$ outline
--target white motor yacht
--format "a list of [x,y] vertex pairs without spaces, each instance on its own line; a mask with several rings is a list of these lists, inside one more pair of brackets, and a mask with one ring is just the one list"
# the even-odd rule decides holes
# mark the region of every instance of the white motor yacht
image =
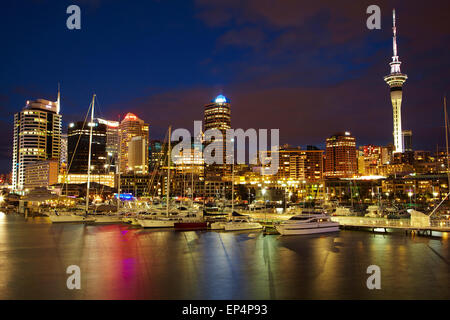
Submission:
[[331,221],[330,217],[324,214],[303,214],[299,215],[295,215],[288,220],[284,221],[279,224],[275,226],[276,230],[282,235],[295,235],[314,234],[319,233],[334,232],[339,231],[339,223]]

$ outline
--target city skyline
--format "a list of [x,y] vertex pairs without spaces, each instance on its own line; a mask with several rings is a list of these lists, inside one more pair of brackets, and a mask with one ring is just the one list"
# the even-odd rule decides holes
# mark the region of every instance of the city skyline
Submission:
[[449,93],[450,1],[389,0],[369,1],[243,0],[158,0],[136,1],[112,0],[22,0],[3,3],[0,33],[2,37],[0,91],[0,197],[0,300],[139,300],[172,318],[280,318],[282,313],[299,314],[298,304],[312,301],[450,299],[450,126],[447,104]]
[[[218,94],[223,93],[233,101],[233,128],[280,127],[280,142],[295,145],[317,145],[324,149],[326,138],[335,132],[349,130],[357,139],[357,145],[386,145],[392,142],[392,110],[386,85],[382,80],[392,49],[391,11],[394,5],[380,5],[382,11],[382,29],[373,31],[366,29],[364,23],[364,10],[360,11],[361,21],[336,22],[343,13],[339,10],[332,14],[323,14],[318,8],[310,8],[308,16],[317,17],[316,22],[334,22],[334,26],[350,28],[357,42],[355,51],[332,48],[310,42],[316,53],[323,49],[326,53],[299,58],[290,72],[276,63],[264,65],[266,70],[254,71],[256,65],[252,63],[237,76],[230,75],[230,71],[210,69],[225,68],[226,64],[218,63],[224,56],[216,52],[216,56],[209,54],[221,46],[229,53],[235,51],[238,57],[250,57],[270,42],[265,37],[250,48],[242,47],[244,43],[232,43],[240,37],[226,38],[223,27],[229,26],[230,30],[240,29],[227,14],[224,21],[215,21],[223,26],[214,26],[214,22],[194,15],[199,28],[204,28],[214,40],[206,55],[210,55],[210,61],[203,61],[207,67],[194,64],[201,72],[182,83],[172,84],[164,77],[145,79],[140,72],[123,71],[128,80],[108,80],[97,75],[80,85],[49,65],[49,75],[38,84],[30,79],[24,82],[20,75],[37,69],[36,65],[20,68],[14,74],[13,81],[4,86],[0,94],[0,107],[4,112],[1,120],[5,136],[12,137],[11,115],[20,110],[24,101],[39,98],[50,99],[56,95],[56,84],[61,81],[61,110],[64,132],[69,122],[78,120],[78,112],[87,109],[90,94],[95,91],[99,98],[99,116],[115,121],[120,113],[133,112],[150,124],[150,140],[163,137],[167,126],[190,128],[193,120],[202,118],[203,105]],[[432,51],[430,43],[446,38],[446,25],[440,25],[439,12],[431,11],[413,3],[407,7],[395,4],[402,32],[399,41],[403,54],[403,61],[411,78],[404,92],[403,113],[404,127],[412,130],[415,149],[435,150],[437,144],[443,146],[443,124],[442,99],[445,92],[445,77],[436,78],[436,73],[445,74],[449,66],[444,53],[447,42],[436,43]],[[110,16],[109,7],[101,4],[96,7],[81,3],[87,14],[81,33],[98,26],[89,21],[99,15],[103,20]],[[289,32],[273,33],[277,21],[275,13],[253,25],[253,30],[258,30],[267,35],[274,34],[276,39],[288,41]],[[107,64],[95,65],[100,48],[91,55],[83,55],[83,60],[97,72],[103,73]],[[0,162],[7,166],[11,160],[11,143],[3,141]],[[324,61],[317,70],[323,71],[298,79],[309,63],[313,68],[318,60]],[[145,57],[139,57],[136,62],[116,60],[118,69],[140,63],[148,67]],[[141,36],[146,29],[132,24],[116,35],[123,40],[125,32],[132,30]],[[215,12],[221,8],[198,3],[192,10]],[[283,56],[292,58],[292,54],[284,51],[273,54],[276,62]],[[331,27],[321,30],[327,38],[337,35]],[[72,40],[77,37],[66,30],[54,30],[52,36],[62,32]],[[87,74],[75,73],[77,79],[89,78],[89,68],[81,68]],[[300,31],[297,22],[287,21],[285,27]],[[423,16],[420,25],[410,17],[420,11]],[[243,15],[226,6],[222,12],[231,12],[231,17]],[[436,38],[426,39],[425,30],[431,29]],[[183,74],[187,65],[177,71],[170,69],[172,75]],[[67,48],[69,39],[60,38],[62,45]],[[230,61],[231,71],[237,72],[237,65]],[[90,35],[84,34],[86,44],[93,40]],[[319,91],[328,95],[312,99]],[[300,32],[299,43],[308,39]],[[342,116],[328,117],[334,110]],[[120,84],[124,85],[120,92],[113,87]],[[256,38],[242,32],[241,37]],[[8,5],[7,10],[18,10],[12,5]],[[20,87],[13,85],[19,79]],[[251,77],[241,77],[246,72]],[[340,74],[341,79],[331,79]],[[156,6],[165,11],[164,5]],[[257,92],[257,86],[265,89]],[[54,27],[43,24],[42,28]],[[181,28],[174,26],[172,32]],[[346,41],[335,39],[342,44]],[[188,15],[183,19],[193,19]],[[165,64],[171,61],[162,59]],[[442,8],[449,5],[441,3]],[[258,74],[265,77],[255,78]]]

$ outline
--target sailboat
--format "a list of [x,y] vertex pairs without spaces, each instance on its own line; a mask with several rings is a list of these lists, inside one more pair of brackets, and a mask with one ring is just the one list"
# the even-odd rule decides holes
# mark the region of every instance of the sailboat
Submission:
[[89,138],[88,166],[87,177],[86,200],[85,207],[86,217],[90,217],[94,219],[93,223],[118,223],[123,221],[120,216],[116,214],[99,214],[94,211],[93,213],[89,214],[89,200],[90,188],[91,168],[92,148],[93,130],[94,118],[95,102],[96,94],[94,94],[92,99],[91,110],[91,115],[89,125],[90,129]]
[[222,224],[225,231],[249,230],[261,229],[264,227],[259,223],[251,221],[251,219],[248,215],[244,215],[234,211],[234,159],[233,157],[232,170],[232,204],[230,217],[230,221],[226,223]]
[[171,210],[170,205],[170,160],[171,138],[171,126],[169,126],[168,133],[168,139],[167,162],[168,167],[167,174],[166,197],[167,200],[165,214],[164,216],[161,211],[157,210],[156,209],[155,214],[146,215],[137,217],[137,222],[141,226],[145,228],[169,228],[174,227],[174,223],[181,221],[181,216],[177,210]]
[[[432,211],[429,215],[421,212],[414,209],[409,209],[407,210],[410,215],[411,223],[412,226],[429,227],[431,224],[431,218],[433,214],[435,214],[438,209],[450,196],[450,192],[447,192],[447,194],[441,201]],[[445,127],[446,149],[447,170],[447,174],[448,186],[450,189],[450,174],[449,169],[450,171],[449,147],[448,134],[448,119],[446,102],[446,98],[444,95],[444,109]]]
[[[77,212],[71,211],[65,210],[67,211],[60,211],[54,210],[54,211],[47,214],[49,219],[53,223],[59,223],[80,222],[91,222],[95,220],[91,218],[84,215],[80,212],[77,215]],[[60,90],[58,85],[58,95],[57,100],[58,110],[60,110]],[[93,109],[93,104],[92,107]]]

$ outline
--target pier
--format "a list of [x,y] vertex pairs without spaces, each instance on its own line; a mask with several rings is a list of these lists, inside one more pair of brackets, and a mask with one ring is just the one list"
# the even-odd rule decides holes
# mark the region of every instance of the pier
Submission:
[[431,236],[433,232],[450,232],[450,221],[432,221],[429,223],[415,223],[408,219],[389,219],[379,218],[357,217],[336,217],[332,217],[332,220],[340,223],[341,229],[355,229],[359,230],[364,229],[369,229],[374,232],[382,230],[386,233],[388,229],[403,231],[407,234],[411,233],[421,235],[427,235]]
[[[450,232],[450,221],[433,220],[428,223],[422,222],[411,221],[411,219],[396,219],[376,218],[349,216],[332,216],[331,220],[339,223],[342,230],[369,230],[373,232],[388,232],[388,230],[403,231],[407,234],[414,234],[426,236],[432,236],[434,232]],[[264,213],[262,212],[248,214],[253,218],[253,220],[262,224],[266,228],[270,229],[274,228],[274,225],[288,219],[294,215],[286,214],[278,214],[271,212]]]

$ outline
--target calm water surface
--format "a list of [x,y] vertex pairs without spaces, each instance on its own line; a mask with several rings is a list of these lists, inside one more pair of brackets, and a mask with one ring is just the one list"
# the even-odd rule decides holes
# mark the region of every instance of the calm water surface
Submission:
[[[274,235],[265,236],[260,232],[210,232],[196,231],[178,232],[171,230],[146,230],[125,225],[50,224],[45,218],[38,218],[27,221],[21,216],[5,215],[0,212],[0,299],[400,299],[450,299],[450,251],[448,234],[438,238],[406,236],[402,233],[390,234],[373,234],[369,232],[347,231],[324,235],[282,237]],[[368,290],[366,286],[366,268],[373,263],[381,268],[381,290]],[[78,265],[81,269],[81,290],[68,290],[66,286],[66,268],[70,265]]]

